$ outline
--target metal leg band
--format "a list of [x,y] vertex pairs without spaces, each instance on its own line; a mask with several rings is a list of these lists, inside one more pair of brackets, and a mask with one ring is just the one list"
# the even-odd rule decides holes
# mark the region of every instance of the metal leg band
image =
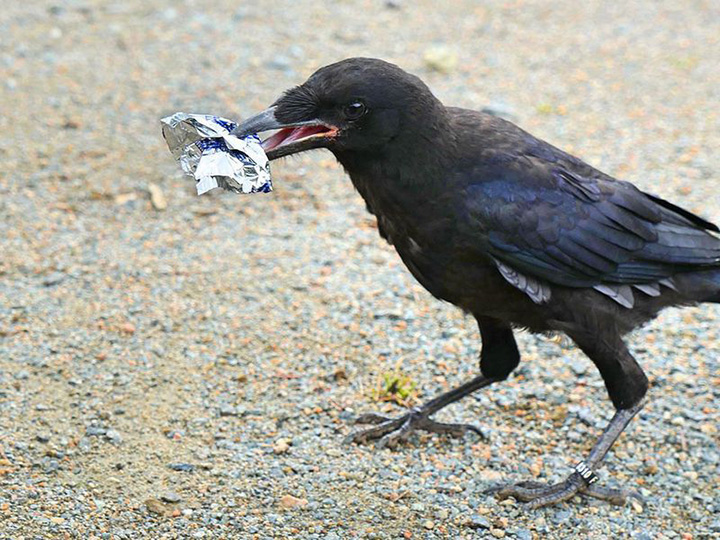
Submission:
[[599,480],[597,475],[584,461],[580,461],[575,465],[575,470],[581,477],[587,485],[591,485]]

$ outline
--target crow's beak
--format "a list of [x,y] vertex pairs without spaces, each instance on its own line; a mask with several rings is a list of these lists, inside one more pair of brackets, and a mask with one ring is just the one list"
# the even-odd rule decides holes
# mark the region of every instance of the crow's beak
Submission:
[[249,135],[271,130],[278,129],[290,126],[280,123],[275,117],[275,111],[276,107],[273,106],[247,119],[235,128],[231,134],[241,138]]
[[244,121],[233,130],[232,134],[239,137],[243,137],[253,134],[258,134],[266,131],[275,130],[280,130],[263,141],[262,146],[270,160],[311,149],[325,147],[337,134],[337,128],[317,119],[286,123],[280,121],[275,117],[276,106],[272,106]]

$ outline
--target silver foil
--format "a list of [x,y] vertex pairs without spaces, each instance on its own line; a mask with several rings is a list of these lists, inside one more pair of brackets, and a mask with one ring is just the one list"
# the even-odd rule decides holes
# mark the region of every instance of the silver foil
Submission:
[[216,187],[237,193],[272,192],[272,186],[268,159],[260,144],[260,139],[255,135],[239,138],[230,134],[237,124],[229,120],[211,115],[189,114],[178,112],[161,120],[162,132],[172,154],[179,162],[184,172],[195,179],[198,196]]

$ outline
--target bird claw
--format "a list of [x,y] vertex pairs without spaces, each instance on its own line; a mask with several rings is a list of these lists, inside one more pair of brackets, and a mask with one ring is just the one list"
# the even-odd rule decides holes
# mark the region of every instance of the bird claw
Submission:
[[354,424],[380,424],[392,421],[396,419],[379,414],[375,413],[366,413],[361,415],[354,420]]
[[469,431],[475,432],[485,439],[484,433],[478,427],[468,424],[440,423],[430,419],[428,414],[421,409],[415,408],[399,418],[393,418],[374,413],[363,414],[355,420],[354,424],[373,424],[370,428],[358,430],[350,434],[345,440],[345,444],[356,443],[366,443],[373,439],[377,439],[376,448],[396,447],[399,442],[406,440],[411,433],[416,430],[421,430],[434,433],[448,434],[454,437],[459,437]]
[[484,492],[496,494],[500,500],[512,497],[527,504],[529,508],[538,508],[551,505],[571,499],[576,493],[602,500],[614,505],[623,506],[630,497],[643,501],[639,493],[623,489],[602,487],[592,484],[588,485],[577,472],[573,472],[565,481],[555,484],[548,484],[532,481],[528,481],[512,484],[496,486],[489,488]]

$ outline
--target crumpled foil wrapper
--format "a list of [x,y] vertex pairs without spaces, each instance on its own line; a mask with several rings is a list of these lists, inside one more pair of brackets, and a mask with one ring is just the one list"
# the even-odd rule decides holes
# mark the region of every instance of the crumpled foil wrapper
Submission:
[[272,191],[272,186],[268,159],[260,144],[260,138],[256,135],[239,138],[231,134],[237,124],[229,120],[211,115],[189,114],[178,112],[161,120],[162,132],[172,154],[179,162],[184,172],[195,179],[198,196],[216,187],[237,193],[266,193]]

